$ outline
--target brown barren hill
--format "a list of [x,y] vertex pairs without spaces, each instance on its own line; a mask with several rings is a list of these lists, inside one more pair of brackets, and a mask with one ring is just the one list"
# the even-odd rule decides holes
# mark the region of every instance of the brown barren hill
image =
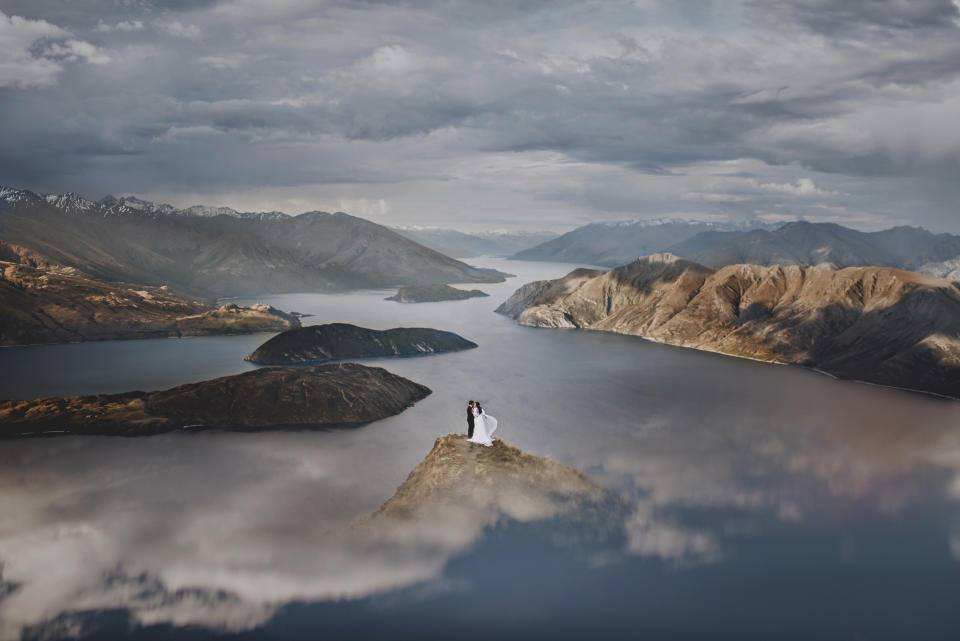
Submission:
[[960,284],[900,269],[881,267],[853,267],[837,270],[824,267],[733,265],[714,270],[669,254],[655,254],[606,272],[579,269],[565,277],[520,290],[496,310],[530,326],[580,328],[634,335],[658,342],[779,363],[794,364],[820,369],[835,376],[960,397]]

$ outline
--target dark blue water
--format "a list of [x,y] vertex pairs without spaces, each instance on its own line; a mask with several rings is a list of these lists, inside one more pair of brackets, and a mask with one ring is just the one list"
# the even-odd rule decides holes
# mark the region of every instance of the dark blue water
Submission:
[[[955,639],[960,619],[960,403],[836,379],[810,372],[658,345],[625,336],[519,327],[491,310],[522,282],[564,274],[569,265],[484,261],[520,277],[486,288],[491,298],[407,306],[381,300],[391,292],[265,297],[277,307],[314,314],[307,322],[345,321],[373,327],[430,326],[457,332],[481,345],[477,350],[425,358],[371,361],[431,387],[435,393],[402,415],[355,430],[266,434],[171,434],[141,439],[65,438],[0,443],[0,560],[4,563],[0,602],[0,637],[285,638],[360,638]],[[595,521],[439,517],[386,540],[360,532],[351,524],[379,506],[429,450],[437,434],[463,430],[461,411],[466,399],[477,397],[500,422],[499,437],[532,453],[548,455],[586,472],[626,500],[625,512]],[[0,350],[0,397],[155,389],[249,369],[242,359],[266,336],[98,343]]]

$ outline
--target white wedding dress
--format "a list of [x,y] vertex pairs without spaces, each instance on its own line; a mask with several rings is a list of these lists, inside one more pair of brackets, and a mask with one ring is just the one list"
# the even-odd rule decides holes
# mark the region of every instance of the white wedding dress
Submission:
[[492,436],[498,425],[497,419],[475,408],[473,409],[474,419],[474,430],[473,435],[468,441],[480,444],[487,446],[492,446]]

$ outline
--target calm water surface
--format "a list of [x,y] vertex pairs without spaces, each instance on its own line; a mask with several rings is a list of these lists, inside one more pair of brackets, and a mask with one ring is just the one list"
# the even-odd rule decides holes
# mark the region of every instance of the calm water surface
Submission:
[[[805,371],[663,346],[624,336],[520,327],[491,311],[523,282],[563,275],[573,266],[484,259],[473,262],[519,275],[506,283],[484,287],[490,298],[407,306],[383,300],[388,290],[336,295],[286,295],[259,299],[281,308],[313,314],[306,323],[347,322],[378,328],[425,326],[454,331],[480,344],[478,350],[421,358],[370,361],[431,387],[434,394],[401,415],[354,430],[260,434],[172,434],[137,439],[82,437],[0,442],[0,638],[359,638],[960,639],[960,403],[831,378]],[[441,434],[464,430],[463,405],[473,397],[500,420],[499,435],[512,445],[574,465],[625,498],[628,512],[612,527],[526,519],[440,518],[382,539],[359,534],[353,524],[388,498]],[[108,342],[0,350],[0,398],[156,389],[251,369],[241,358],[268,337],[254,336]]]

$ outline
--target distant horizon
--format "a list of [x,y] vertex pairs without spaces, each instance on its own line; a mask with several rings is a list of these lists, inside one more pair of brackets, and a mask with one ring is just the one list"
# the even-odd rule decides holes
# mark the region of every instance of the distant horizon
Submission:
[[194,203],[184,206],[176,206],[166,202],[156,202],[130,193],[119,195],[109,193],[99,198],[92,198],[75,191],[45,192],[0,183],[0,188],[31,192],[41,197],[75,195],[93,203],[100,204],[111,197],[117,200],[134,199],[161,207],[169,206],[176,211],[183,211],[192,208],[229,209],[244,214],[277,213],[293,217],[311,213],[344,214],[375,222],[393,230],[410,231],[451,231],[469,234],[525,234],[548,233],[560,236],[588,225],[647,224],[651,225],[674,224],[709,224],[730,230],[752,231],[759,229],[777,229],[789,223],[804,222],[814,224],[835,224],[861,232],[882,231],[901,226],[911,227],[937,233],[951,233],[916,224],[892,225],[865,229],[861,227],[834,221],[822,221],[799,218],[772,221],[752,220],[724,220],[716,218],[664,217],[653,216],[645,218],[637,217],[588,221],[576,226],[560,230],[528,229],[458,227],[435,225],[409,224],[384,222],[348,211],[338,210],[308,210],[295,213],[279,210],[240,210],[228,205],[203,203]]

